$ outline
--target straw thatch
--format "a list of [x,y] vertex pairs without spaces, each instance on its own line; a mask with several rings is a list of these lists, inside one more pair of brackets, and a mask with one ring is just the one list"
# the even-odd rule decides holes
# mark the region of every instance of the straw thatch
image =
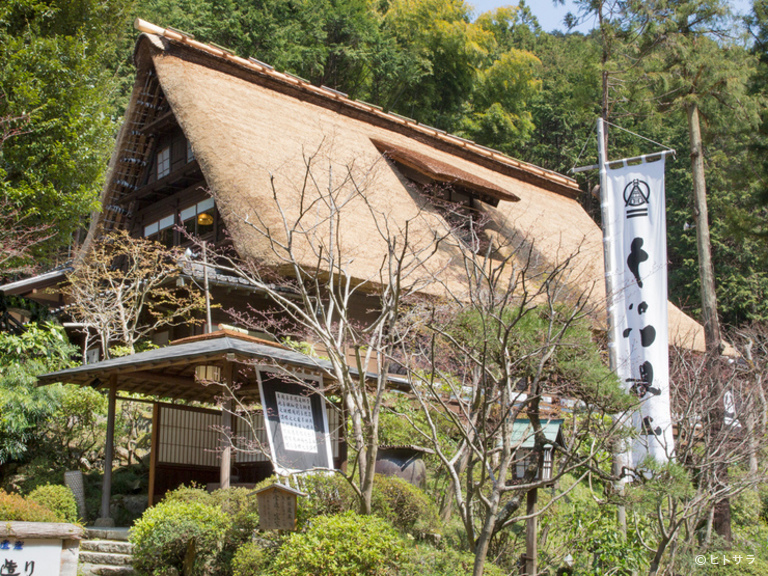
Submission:
[[[244,60],[170,31],[143,24],[157,34],[143,34],[136,47],[137,74],[136,90],[126,116],[130,121],[137,113],[138,92],[147,87],[146,76],[156,74],[162,94],[189,141],[239,254],[279,267],[286,264],[270,239],[254,231],[254,223],[268,228],[275,239],[284,240],[282,219],[295,220],[308,199],[316,199],[331,189],[344,208],[339,214],[337,238],[347,272],[360,281],[376,282],[387,242],[376,230],[384,221],[394,233],[404,232],[406,222],[414,253],[431,243],[446,226],[438,211],[426,209],[424,200],[397,168],[399,163],[433,180],[453,184],[477,194],[490,221],[487,233],[501,253],[507,243],[527,242],[542,266],[554,266],[570,258],[570,283],[577,291],[589,291],[595,308],[601,310],[604,297],[602,233],[576,200],[578,185],[569,178],[518,161],[460,139],[274,71],[256,61]],[[413,262],[411,273],[430,277],[437,273],[446,282],[460,282],[463,273],[450,243],[443,243],[427,262]],[[703,351],[703,329],[694,321],[670,304],[670,343]],[[305,245],[298,245],[298,256],[308,267],[317,262],[316,244],[326,237],[331,224],[321,216],[311,223],[303,215]],[[122,130],[102,201],[109,206],[120,192],[115,182],[119,151],[129,144],[130,132]],[[108,225],[104,216],[92,226],[89,240]],[[307,189],[307,164],[311,157],[313,179]],[[435,291],[425,282],[425,291]],[[595,324],[602,328],[598,313]]]

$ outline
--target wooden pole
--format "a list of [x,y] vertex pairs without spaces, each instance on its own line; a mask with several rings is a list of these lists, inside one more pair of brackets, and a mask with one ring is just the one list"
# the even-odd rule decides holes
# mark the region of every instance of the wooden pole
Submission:
[[152,429],[151,436],[150,459],[149,484],[148,503],[150,507],[154,505],[154,499],[156,476],[156,471],[159,447],[160,417],[160,407],[157,403],[153,403]]
[[101,504],[100,517],[96,522],[96,526],[107,527],[114,526],[114,521],[110,516],[111,483],[112,481],[112,465],[114,457],[114,438],[116,407],[117,385],[117,376],[113,374],[110,378],[110,384],[108,398],[108,412],[106,438],[104,470],[102,489],[102,499]]
[[525,574],[528,576],[535,576],[537,573],[537,517],[535,516],[537,500],[537,488],[533,488],[527,492],[527,502],[526,515],[529,517],[526,521],[526,547]]
[[[223,489],[230,487],[231,475],[231,457],[232,453],[230,436],[232,431],[232,416],[233,402],[231,398],[227,398],[222,404],[222,420],[223,436],[222,440],[223,444],[222,448],[220,468],[220,487]],[[226,385],[227,394],[231,394],[232,386],[232,364],[227,362],[222,372],[222,376]]]

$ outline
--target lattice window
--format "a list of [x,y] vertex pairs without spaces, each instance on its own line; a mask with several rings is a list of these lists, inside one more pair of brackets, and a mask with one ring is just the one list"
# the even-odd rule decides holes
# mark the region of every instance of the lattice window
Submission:
[[166,146],[158,152],[157,157],[157,178],[160,179],[166,176],[170,173],[171,161],[171,151],[170,146]]

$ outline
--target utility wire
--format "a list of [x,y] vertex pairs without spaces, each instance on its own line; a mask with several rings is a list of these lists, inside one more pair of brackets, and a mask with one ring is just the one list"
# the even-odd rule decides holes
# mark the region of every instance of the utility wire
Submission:
[[637,137],[657,145],[662,147],[675,153],[675,150],[663,144],[650,139],[639,134],[631,131],[622,127],[609,122],[605,120],[605,123],[629,134]]

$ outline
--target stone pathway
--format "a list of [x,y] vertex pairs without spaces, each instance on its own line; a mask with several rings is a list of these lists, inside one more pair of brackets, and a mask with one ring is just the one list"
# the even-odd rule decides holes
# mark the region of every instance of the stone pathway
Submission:
[[131,576],[135,574],[131,565],[132,559],[132,545],[128,541],[128,528],[86,528],[85,540],[81,540],[79,558],[79,573],[83,576]]

